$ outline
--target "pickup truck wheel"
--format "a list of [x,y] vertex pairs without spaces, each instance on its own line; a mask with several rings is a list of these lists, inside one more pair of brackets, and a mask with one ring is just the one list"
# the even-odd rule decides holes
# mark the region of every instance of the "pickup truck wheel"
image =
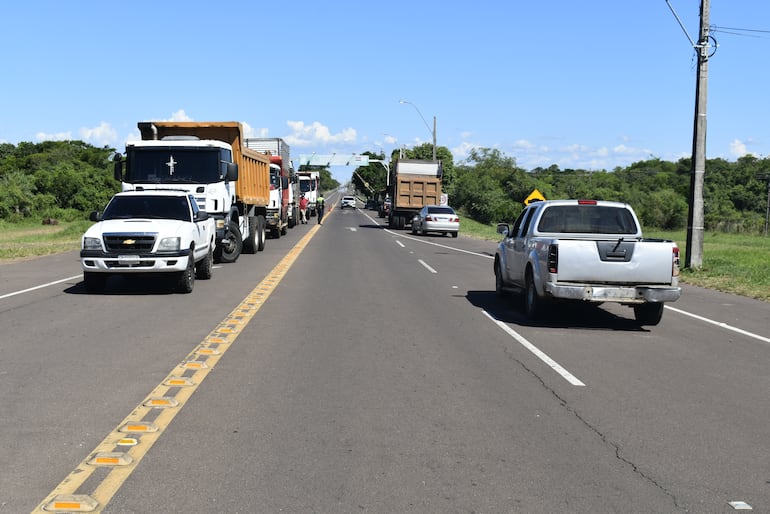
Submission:
[[526,285],[524,296],[524,309],[526,317],[531,320],[539,319],[542,315],[544,305],[544,302],[538,295],[533,276],[531,270],[527,272]]
[[457,238],[459,234],[458,232],[452,232],[451,235],[453,238]]
[[228,242],[223,242],[217,250],[215,256],[218,261],[225,263],[232,263],[236,261],[242,252],[243,245],[241,233],[238,224],[232,220],[228,223],[225,238]]
[[257,232],[256,230],[257,238],[257,251],[263,251],[265,247],[266,234],[265,233],[266,222],[264,217],[261,214],[256,217],[257,221]]
[[501,272],[499,263],[495,263],[494,267],[495,279],[495,290],[498,297],[502,297],[506,296],[504,288],[504,283]]
[[209,250],[206,257],[196,264],[196,278],[201,279],[207,280],[212,277],[213,259],[213,251],[211,246]]
[[84,272],[84,283],[86,290],[90,293],[96,293],[103,292],[105,288],[106,283],[108,276],[107,274],[90,272]]
[[663,302],[656,302],[654,303],[648,303],[636,305],[634,307],[635,320],[641,325],[658,325],[662,318],[664,306]]
[[243,240],[243,253],[253,254],[257,252],[257,221],[255,216],[249,216],[248,219],[249,234],[247,238]]
[[188,260],[188,265],[186,269],[178,274],[176,284],[176,290],[181,293],[191,293],[194,287],[195,275],[195,269],[192,251]]

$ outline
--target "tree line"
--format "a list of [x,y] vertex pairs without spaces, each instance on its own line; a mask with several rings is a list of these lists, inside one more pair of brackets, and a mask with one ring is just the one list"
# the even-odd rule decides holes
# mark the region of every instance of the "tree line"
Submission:
[[[477,221],[487,224],[514,219],[523,207],[523,200],[536,188],[548,199],[567,198],[586,198],[621,201],[631,203],[646,228],[683,229],[687,223],[691,165],[689,157],[673,162],[653,158],[610,170],[561,169],[557,166],[527,170],[518,166],[514,157],[507,156],[497,149],[481,148],[473,149],[465,160],[456,164],[451,153],[445,146],[435,150],[443,168],[443,186],[451,205]],[[81,141],[48,141],[39,143],[0,144],[0,219],[11,222],[37,217],[69,221],[84,218],[90,211],[102,209],[112,195],[120,189],[120,183],[114,180],[109,157],[116,151],[109,147],[95,147]],[[761,233],[764,227],[768,204],[768,186],[770,182],[770,159],[748,155],[731,162],[721,159],[707,160],[704,184],[704,216],[706,230],[754,233]],[[351,178],[358,190],[370,197],[380,197],[386,191],[386,171],[381,163],[370,162],[368,166],[359,167]],[[390,157],[391,166],[397,158],[432,159],[432,145],[427,143],[410,149],[395,150]],[[327,170],[322,170],[322,185],[327,188],[338,186]],[[383,153],[365,152],[371,159],[386,160]]]
[[[526,170],[517,165],[515,158],[507,156],[497,149],[475,148],[463,162],[455,164],[447,147],[437,147],[437,155],[443,165],[443,186],[451,205],[475,220],[486,224],[513,220],[524,207],[523,201],[536,189],[547,199],[579,198],[620,201],[633,205],[644,227],[671,230],[684,229],[687,225],[691,170],[691,159],[685,157],[674,163],[653,158],[610,170],[561,169],[555,165]],[[731,232],[762,233],[766,221],[770,183],[770,159],[748,155],[731,162],[721,159],[707,160],[704,184],[704,220],[706,230]],[[383,193],[386,189],[385,172],[382,166],[370,162],[369,166],[358,168],[352,179],[360,191],[367,191],[361,186],[364,179],[373,190]],[[432,145],[427,143],[409,150],[395,150],[391,156],[391,162],[400,157],[412,159],[432,159]],[[372,158],[384,158],[382,154],[369,153]]]

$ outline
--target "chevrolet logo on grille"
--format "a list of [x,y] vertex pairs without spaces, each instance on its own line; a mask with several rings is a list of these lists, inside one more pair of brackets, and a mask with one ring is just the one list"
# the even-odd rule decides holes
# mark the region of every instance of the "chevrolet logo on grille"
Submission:
[[132,245],[136,244],[136,240],[132,239],[127,239],[123,241],[124,246],[125,245]]

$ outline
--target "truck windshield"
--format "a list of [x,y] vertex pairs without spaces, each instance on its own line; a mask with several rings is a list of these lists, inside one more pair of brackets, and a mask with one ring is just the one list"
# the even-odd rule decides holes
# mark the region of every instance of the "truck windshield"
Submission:
[[313,180],[306,180],[300,179],[299,183],[300,187],[300,192],[304,192],[302,193],[313,191],[315,190],[315,181]]
[[637,234],[637,227],[633,217],[628,209],[621,207],[588,205],[554,205],[547,208],[541,217],[537,228],[540,232],[563,233],[584,233],[618,235],[623,234]]
[[280,170],[270,169],[270,179],[271,189],[277,189],[281,186],[280,179]]
[[218,149],[196,149],[173,147],[153,147],[128,149],[125,181],[131,183],[213,183],[221,180],[220,170],[219,153]]
[[183,221],[191,221],[190,207],[186,198],[181,196],[115,196],[106,207],[102,219],[102,220],[147,218],[154,219],[173,219]]

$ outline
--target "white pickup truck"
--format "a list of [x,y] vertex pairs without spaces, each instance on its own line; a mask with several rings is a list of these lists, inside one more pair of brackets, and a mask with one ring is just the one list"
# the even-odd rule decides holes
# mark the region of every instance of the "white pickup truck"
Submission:
[[143,273],[165,273],[173,277],[176,291],[187,293],[192,292],[195,278],[210,279],[212,273],[215,232],[215,221],[204,211],[200,210],[192,194],[183,191],[169,190],[139,190],[119,193],[113,196],[102,214],[94,211],[89,219],[96,222],[83,234],[80,255],[86,289],[90,292],[103,292],[108,276],[118,274],[127,275]]
[[679,249],[674,241],[643,238],[639,222],[632,208],[625,203],[590,200],[554,200],[530,203],[511,226],[505,223],[498,224],[496,231],[504,236],[496,251],[494,262],[496,290],[500,296],[507,292],[523,293],[525,314],[531,319],[539,318],[550,301],[567,300],[599,303],[615,302],[633,307],[636,321],[642,325],[657,325],[662,317],[664,302],[676,301],[682,293],[678,286],[679,268]]

